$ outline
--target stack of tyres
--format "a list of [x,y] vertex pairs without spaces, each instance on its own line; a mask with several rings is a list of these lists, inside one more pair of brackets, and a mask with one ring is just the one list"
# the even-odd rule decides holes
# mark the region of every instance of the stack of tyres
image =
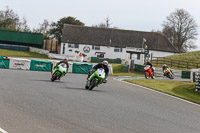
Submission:
[[196,72],[195,75],[195,79],[196,83],[195,87],[195,91],[200,92],[200,73],[198,72]]

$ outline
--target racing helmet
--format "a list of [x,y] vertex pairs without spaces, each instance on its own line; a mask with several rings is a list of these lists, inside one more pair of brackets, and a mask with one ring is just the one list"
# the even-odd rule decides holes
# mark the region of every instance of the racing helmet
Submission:
[[167,67],[167,65],[165,64],[163,64],[163,67]]
[[108,61],[103,61],[103,65],[104,67],[108,66]]
[[63,60],[64,63],[68,63],[68,60],[66,59]]

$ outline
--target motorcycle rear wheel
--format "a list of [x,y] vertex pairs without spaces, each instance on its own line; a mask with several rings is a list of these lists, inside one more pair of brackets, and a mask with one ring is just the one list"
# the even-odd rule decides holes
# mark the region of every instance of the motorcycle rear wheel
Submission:
[[169,72],[168,75],[169,79],[173,79],[173,77]]
[[57,73],[52,75],[54,76],[51,78],[51,80],[52,82],[57,79],[57,77],[60,75]]

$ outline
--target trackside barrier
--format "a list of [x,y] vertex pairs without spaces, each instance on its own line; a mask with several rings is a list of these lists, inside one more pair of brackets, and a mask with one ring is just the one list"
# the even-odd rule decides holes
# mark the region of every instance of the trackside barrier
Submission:
[[2,68],[9,69],[9,65],[10,59],[9,58],[4,56],[0,56],[0,68]]
[[123,64],[122,71],[125,72],[129,72],[129,65]]
[[30,70],[30,64],[31,60],[27,59],[17,58],[10,58],[9,68],[12,69],[28,70]]
[[144,65],[141,65],[135,64],[135,66],[134,70],[141,73],[144,73]]
[[[52,69],[59,61],[55,60],[37,60],[33,59],[15,58],[12,57],[10,58],[4,56],[0,56],[0,68],[13,69],[23,70],[44,71],[51,71]],[[89,71],[92,70],[92,67],[97,64],[85,63],[79,63],[67,62],[69,63],[69,67],[68,72],[71,73],[88,74]],[[109,74],[113,74],[113,72],[112,65],[110,64],[108,65],[109,69]]]
[[195,75],[195,80],[196,84],[195,87],[195,91],[196,91],[200,92],[200,72],[196,72]]
[[73,63],[73,66],[72,73],[86,74],[88,74],[89,71],[92,70],[92,64],[84,63]]
[[31,60],[31,63],[30,70],[39,71],[51,71],[52,67],[52,62],[51,61],[37,60]]

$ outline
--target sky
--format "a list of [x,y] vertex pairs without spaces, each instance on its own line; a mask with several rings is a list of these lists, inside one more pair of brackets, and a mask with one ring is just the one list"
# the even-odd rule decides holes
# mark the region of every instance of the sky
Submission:
[[27,20],[27,23],[31,28],[36,27],[40,24],[46,19],[50,22],[56,22],[61,18],[70,16],[74,17],[82,22],[87,26],[90,26],[102,23],[105,23],[105,19],[109,17],[110,21],[112,27],[117,27],[120,29],[132,30],[143,31],[153,31],[162,30],[162,25],[163,21],[165,21],[167,16],[168,16],[177,9],[183,9],[189,12],[194,19],[198,25],[198,32],[197,41],[195,41],[195,45],[197,45],[199,51],[200,49],[200,0],[0,0],[0,10],[5,10],[7,6],[20,16],[21,20],[24,16]]

